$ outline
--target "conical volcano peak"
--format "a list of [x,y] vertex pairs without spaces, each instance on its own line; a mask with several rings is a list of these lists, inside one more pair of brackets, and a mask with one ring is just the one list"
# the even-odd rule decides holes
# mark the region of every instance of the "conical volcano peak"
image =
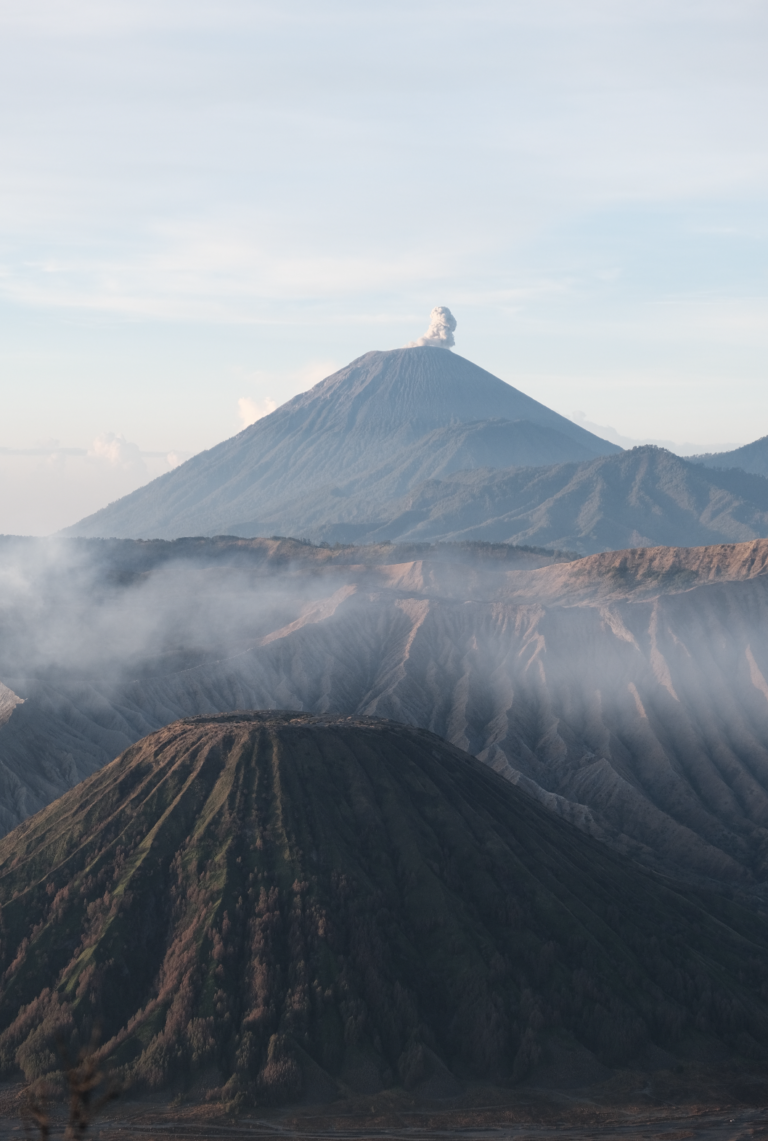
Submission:
[[103,1051],[122,1080],[141,1090],[189,1081],[262,1104],[401,1086],[431,1097],[457,1093],[460,1081],[568,1083],[577,1065],[583,1084],[608,1077],[611,1068],[718,1051],[717,1057],[765,1058],[768,1045],[768,924],[760,914],[720,903],[711,915],[696,897],[660,883],[589,839],[475,759],[429,732],[378,718],[321,716],[288,711],[244,711],[178,721],[141,741],[0,842],[0,1077],[39,1078],[57,1067],[56,1038],[88,1042],[95,1020],[102,1026]]
[[[393,453],[392,432],[404,433],[397,443],[410,443],[425,434],[452,424],[467,424],[490,420],[523,421],[551,428],[583,446],[584,457],[621,450],[598,439],[572,422],[463,356],[436,346],[426,338],[402,349],[369,351],[299,395],[245,432],[262,433],[270,422],[276,425],[296,416],[314,435],[334,429],[340,448],[353,442],[352,432],[366,425],[366,447],[372,446],[371,432],[382,446],[380,461]],[[369,452],[368,459],[380,459]]]
[[457,325],[456,319],[452,314],[449,308],[444,306],[437,306],[432,309],[430,316],[430,324],[426,333],[416,341],[409,343],[408,347],[435,347],[449,350],[455,343],[453,333]]
[[144,538],[174,538],[186,535],[236,534],[244,536],[288,534],[314,539],[351,540],[379,525],[385,506],[429,479],[439,479],[453,471],[575,462],[621,451],[496,376],[448,349],[453,343],[454,318],[445,307],[437,307],[427,334],[412,347],[368,352],[234,436],[66,531],[68,535]]

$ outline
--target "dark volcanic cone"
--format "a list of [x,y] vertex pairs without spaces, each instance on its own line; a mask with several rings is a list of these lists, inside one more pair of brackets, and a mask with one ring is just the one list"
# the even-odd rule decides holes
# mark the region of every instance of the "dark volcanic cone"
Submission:
[[392,1083],[433,1092],[450,1090],[456,1077],[510,1083],[549,1070],[564,1084],[627,1063],[669,1064],[672,1056],[763,1056],[768,1039],[768,924],[724,901],[678,894],[555,818],[480,763],[425,731],[367,718],[332,719],[292,713],[235,713],[178,722],[144,740],[0,841],[1,958],[0,1061],[7,1074],[21,1067],[29,1078],[56,1067],[55,1035],[77,1044],[98,1020],[114,1063],[133,1080],[157,1087],[174,1080],[230,1084],[227,1091],[270,1102],[332,1092],[338,1082],[367,1093]]

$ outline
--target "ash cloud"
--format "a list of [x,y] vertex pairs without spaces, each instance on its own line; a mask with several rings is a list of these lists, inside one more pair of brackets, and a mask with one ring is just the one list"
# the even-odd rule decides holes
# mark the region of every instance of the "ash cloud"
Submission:
[[419,347],[424,346],[450,349],[455,343],[453,333],[458,323],[448,307],[442,306],[436,306],[431,311],[429,328],[425,334],[415,341],[409,343],[408,347]]

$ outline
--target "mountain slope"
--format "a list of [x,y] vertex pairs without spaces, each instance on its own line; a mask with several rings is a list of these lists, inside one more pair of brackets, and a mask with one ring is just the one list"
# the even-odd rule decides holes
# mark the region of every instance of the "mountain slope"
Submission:
[[[235,436],[65,531],[70,535],[173,538],[186,535],[290,533],[307,534],[328,523],[346,521],[375,504],[405,493],[415,479],[465,467],[561,462],[621,451],[468,361],[443,349],[420,347],[368,353]],[[412,473],[414,449],[420,454]]]
[[655,447],[645,445],[619,455],[545,468],[459,472],[421,483],[401,499],[378,509],[376,522],[355,527],[345,524],[323,530],[327,540],[368,542],[386,539],[409,542],[484,541],[532,544],[573,550],[584,554],[635,547],[701,545],[724,541],[737,542],[768,535],[768,479],[738,471],[709,470]]
[[0,842],[1,947],[0,1064],[11,1075],[19,1066],[30,1079],[57,1067],[56,1035],[83,1040],[98,1019],[112,1060],[133,1081],[158,1089],[172,1081],[203,1081],[262,1103],[333,1092],[339,1084],[367,1093],[398,1083],[432,1096],[456,1090],[456,1077],[508,1084],[545,1072],[561,1086],[600,1078],[621,1064],[667,1067],[675,1058],[768,1057],[768,919],[713,896],[704,897],[652,879],[553,816],[479,763],[430,734],[379,720],[316,718],[290,713],[236,713],[175,724],[145,740]]
[[[321,620],[335,608],[328,600],[367,579],[378,583],[381,565],[393,562],[392,546],[333,549],[284,540],[51,540],[0,537],[0,789],[0,836],[103,765],[143,735],[186,714],[253,705],[238,682],[202,680],[196,669],[236,659],[250,675],[250,653],[256,643],[301,619]],[[449,558],[470,575],[490,562],[494,568],[541,567],[564,557],[546,551],[480,546],[453,549]],[[429,547],[398,547],[395,561],[424,556]],[[172,692],[159,690],[160,679],[176,678]],[[153,695],[147,700],[145,683]]]
[[766,477],[768,473],[768,435],[757,440],[727,452],[703,454],[691,457],[691,461],[709,468],[725,469],[738,468],[750,473]]
[[768,540],[708,547],[612,552],[574,560],[499,546],[316,548],[288,541],[200,540],[174,543],[61,543],[94,560],[67,572],[63,554],[45,561],[52,573],[17,575],[20,590],[1,599],[0,678],[9,690],[23,698],[0,727],[0,796],[5,830],[144,735],[181,717],[245,708],[301,708],[316,713],[372,714],[432,729],[528,790],[550,809],[621,851],[694,882],[721,883],[763,901],[768,892]]

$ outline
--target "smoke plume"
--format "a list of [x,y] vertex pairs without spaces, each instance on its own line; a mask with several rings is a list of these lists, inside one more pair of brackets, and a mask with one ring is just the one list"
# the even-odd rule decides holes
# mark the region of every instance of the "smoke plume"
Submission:
[[455,344],[453,333],[458,323],[447,306],[436,306],[431,311],[429,328],[425,334],[417,340],[411,343],[406,347],[416,347],[425,346],[449,349]]

